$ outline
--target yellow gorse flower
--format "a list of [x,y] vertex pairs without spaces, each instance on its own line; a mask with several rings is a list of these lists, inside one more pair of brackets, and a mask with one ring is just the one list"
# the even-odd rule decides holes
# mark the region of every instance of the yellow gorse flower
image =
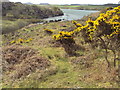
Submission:
[[10,42],[11,44],[15,43],[15,40],[13,40]]
[[82,25],[81,24],[76,22],[76,21],[73,20],[72,22],[75,26],[76,24],[76,27],[82,27]]
[[49,29],[45,29],[43,30],[49,33],[53,33],[55,31],[50,29]]
[[25,40],[21,38],[20,38],[16,40],[12,40],[10,43],[10,44],[14,44],[14,43],[18,44],[23,43],[27,43],[33,40],[34,39],[30,38],[26,40]]
[[[119,23],[120,19],[119,15],[120,13],[120,6],[116,7],[112,9],[112,8],[105,13],[101,13],[97,19],[93,21],[90,17],[86,22],[86,25],[82,25],[76,21],[73,20],[72,22],[77,28],[72,31],[69,32],[65,31],[60,31],[57,35],[53,35],[53,38],[56,40],[69,39],[73,39],[73,37],[81,31],[84,30],[86,30],[86,34],[87,34],[90,40],[92,40],[95,33],[96,32],[102,32],[102,30],[110,33],[104,33],[102,36],[110,38],[111,37],[114,35],[120,34],[120,21]],[[108,27],[110,28],[107,28]]]

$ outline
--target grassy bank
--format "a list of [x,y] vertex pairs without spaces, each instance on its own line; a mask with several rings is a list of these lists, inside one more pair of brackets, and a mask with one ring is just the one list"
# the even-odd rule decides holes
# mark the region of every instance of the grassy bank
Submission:
[[5,34],[5,33],[14,32],[16,30],[20,29],[25,26],[29,25],[31,23],[35,23],[39,22],[39,23],[43,21],[42,19],[15,19],[9,20],[5,19],[7,20],[3,19],[2,22],[2,33]]

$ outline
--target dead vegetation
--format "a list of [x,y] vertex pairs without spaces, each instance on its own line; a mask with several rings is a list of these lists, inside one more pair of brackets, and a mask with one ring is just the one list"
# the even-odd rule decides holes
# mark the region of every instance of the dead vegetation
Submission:
[[[112,68],[108,68],[106,63],[101,60],[99,60],[98,56],[100,55],[97,53],[95,54],[90,54],[83,56],[85,55],[76,58],[76,59],[71,60],[71,62],[74,66],[74,68],[76,71],[80,71],[81,73],[85,72],[87,73],[85,73],[81,76],[79,78],[80,81],[83,81],[88,83],[95,82],[96,82],[96,86],[104,88],[112,88],[113,86],[113,82],[115,86],[115,83],[117,87],[119,83],[118,73],[118,69],[117,68],[113,68],[112,66]],[[95,61],[97,60],[100,62]]]
[[16,79],[18,79],[24,76],[28,75],[32,72],[33,72],[37,69],[42,70],[49,66],[50,64],[50,62],[46,59],[37,55],[38,52],[35,50],[31,48],[27,47],[25,47],[17,45],[11,45],[13,46],[4,47],[3,50],[3,73],[10,72],[10,77]]

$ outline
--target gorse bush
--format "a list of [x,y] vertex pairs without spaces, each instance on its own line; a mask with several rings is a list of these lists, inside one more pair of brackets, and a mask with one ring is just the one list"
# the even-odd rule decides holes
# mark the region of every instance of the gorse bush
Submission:
[[30,38],[29,38],[25,40],[25,39],[20,38],[15,40],[10,41],[10,44],[17,44],[28,43],[34,39]]
[[67,54],[71,56],[76,55],[75,51],[77,50],[74,48],[76,46],[73,36],[74,38],[74,32],[73,31],[69,32],[65,31],[67,32],[63,31],[60,31],[57,35],[53,35],[53,37],[56,41],[61,43],[65,50]]
[[120,56],[115,54],[117,53],[115,52],[118,52],[119,55],[120,46],[120,16],[119,18],[120,14],[120,6],[116,7],[114,9],[110,10],[105,13],[101,13],[99,17],[94,21],[90,19],[87,22],[86,20],[87,24],[86,25],[79,28],[79,32],[81,30],[83,31],[85,35],[83,35],[86,41],[86,38],[93,43],[97,44],[97,46],[99,41],[101,44],[99,46],[106,50],[106,56],[105,56],[107,63],[108,61],[108,66],[110,66],[110,64],[107,58],[108,49],[112,51],[114,54],[114,65],[115,67],[115,63],[116,59],[118,59],[120,58],[115,56]]
[[[72,23],[76,26],[76,30],[75,28],[74,30],[69,32],[61,31],[56,35],[53,35],[53,38],[57,41],[61,42],[62,44],[69,45],[73,43],[75,44],[75,42],[74,37],[75,37],[81,32],[85,42],[90,43],[91,46],[95,45],[94,48],[99,46],[101,49],[105,49],[106,53],[105,58],[108,64],[109,67],[110,65],[110,64],[108,60],[107,53],[108,53],[108,49],[112,51],[114,55],[114,67],[116,63],[116,60],[118,60],[120,55],[116,55],[118,54],[117,53],[119,54],[120,48],[120,16],[119,18],[120,14],[120,6],[119,6],[117,7],[116,7],[107,11],[105,12],[107,13],[101,13],[99,16],[96,20],[92,20],[90,17],[86,22],[86,25],[82,25],[82,24],[75,22],[77,21],[72,21]],[[66,48],[65,46],[64,48]]]
[[60,40],[73,39],[73,36],[74,32],[73,31],[69,32],[65,31],[60,31],[59,34],[55,35],[53,35],[53,38],[56,40]]
[[55,31],[54,30],[48,29],[44,29],[44,30],[47,34],[51,34]]

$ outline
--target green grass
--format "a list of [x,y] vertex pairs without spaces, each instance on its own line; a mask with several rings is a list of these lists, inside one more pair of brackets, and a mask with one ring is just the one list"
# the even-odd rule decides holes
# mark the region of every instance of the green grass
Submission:
[[[28,77],[23,80],[24,81],[17,82],[11,85],[14,87],[19,88],[17,87],[22,88],[20,87],[25,88],[34,88],[32,87],[36,88],[34,87],[39,88],[64,88],[62,87],[67,88],[71,88],[75,87],[73,88],[89,87],[95,87],[95,85],[93,84],[89,84],[89,85],[83,81],[81,81],[79,80],[79,76],[85,75],[83,74],[86,72],[76,72],[73,68],[73,67],[69,62],[68,64],[68,60],[64,61],[61,59],[57,60],[52,60],[52,63],[55,65],[56,69],[57,72],[55,74],[51,75],[47,75],[46,77],[42,78],[42,80],[40,79],[36,80],[38,79],[35,80],[35,75],[39,75],[38,73],[34,73],[32,74]],[[7,87],[12,87],[8,85]]]
[[[21,80],[18,82],[12,84],[12,81],[10,85],[6,86],[5,85],[5,89],[7,87],[11,88],[9,87],[24,88],[87,88],[85,87],[90,88],[98,88],[102,86],[103,88],[105,84],[107,86],[109,87],[111,84],[109,84],[109,82],[104,83],[100,81],[92,81],[94,82],[88,81],[89,82],[85,81],[84,80],[84,76],[88,75],[93,72],[99,72],[99,70],[97,69],[94,71],[92,71],[88,68],[89,69],[85,68],[81,69],[81,66],[80,68],[78,64],[77,67],[75,67],[76,65],[71,64],[70,61],[70,60],[74,58],[75,60],[76,58],[77,57],[66,58],[68,57],[58,58],[60,57],[55,57],[55,52],[56,53],[59,54],[61,52],[61,53],[64,51],[61,51],[58,53],[59,49],[60,48],[57,48],[50,53],[50,52],[52,48],[50,48],[44,49],[46,48],[42,49],[42,52],[44,55],[45,56],[53,55],[54,57],[55,58],[50,59],[50,60],[52,64],[52,66],[47,69],[49,70],[45,73],[42,74],[44,75],[40,78],[39,78],[41,74],[39,71],[39,70],[33,73],[32,73],[28,76],[22,80]],[[93,64],[96,65],[98,64],[95,64],[99,62],[97,62]],[[48,51],[48,52],[46,51],[47,49]],[[99,57],[98,61],[100,59]],[[39,49],[40,50],[41,52],[41,49]],[[113,83],[114,85],[114,82]],[[116,87],[116,84],[115,85]]]
[[79,7],[81,6],[77,6],[67,5],[69,6],[65,5],[58,5],[58,7]]
[[64,9],[77,9],[90,10],[101,10],[107,8],[109,6],[99,5],[55,5],[58,7]]
[[25,26],[31,23],[40,22],[43,20],[39,19],[21,19],[7,20],[3,19],[2,22],[2,32],[3,34],[15,31],[16,30],[20,29]]
[[13,21],[7,20],[2,20],[2,32],[5,33],[12,32],[25,26],[29,24],[30,23],[23,20],[17,20]]

